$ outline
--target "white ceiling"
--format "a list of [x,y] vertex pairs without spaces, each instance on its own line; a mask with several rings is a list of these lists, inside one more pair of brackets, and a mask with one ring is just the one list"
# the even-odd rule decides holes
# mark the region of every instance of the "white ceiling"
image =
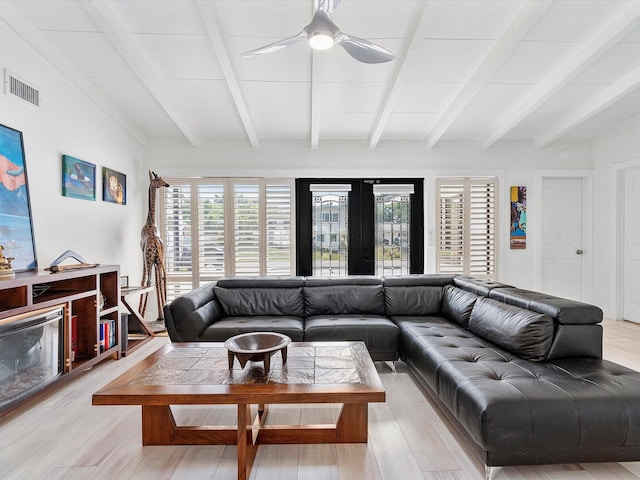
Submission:
[[241,53],[298,33],[313,17],[313,0],[0,0],[1,19],[144,144],[169,141],[197,146],[214,142],[235,142],[258,147],[279,142],[317,148],[338,143],[373,148],[389,145],[436,147],[445,140],[466,140],[487,148],[505,140],[528,140],[538,149],[557,142],[585,141],[640,112],[640,15],[640,0],[557,0],[553,1],[481,0],[344,0],[332,16],[342,31],[375,42],[397,54],[395,61],[381,64],[359,64],[340,47],[316,53],[303,43],[270,54],[244,58]]

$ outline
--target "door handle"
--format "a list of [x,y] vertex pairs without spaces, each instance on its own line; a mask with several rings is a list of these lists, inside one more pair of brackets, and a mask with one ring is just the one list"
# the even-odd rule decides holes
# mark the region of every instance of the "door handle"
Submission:
[[583,254],[583,250],[581,249],[577,249],[576,252],[577,255],[581,255]]

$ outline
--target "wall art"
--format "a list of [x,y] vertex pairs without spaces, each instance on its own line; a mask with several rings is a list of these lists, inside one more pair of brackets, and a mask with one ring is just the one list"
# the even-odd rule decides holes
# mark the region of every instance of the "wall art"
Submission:
[[8,258],[12,258],[12,267],[15,272],[30,270],[37,270],[36,252],[31,211],[27,173],[22,132],[0,124],[0,243],[4,248],[4,255]]
[[527,214],[526,203],[527,186],[510,186],[510,249],[526,249],[526,218]]
[[124,205],[126,205],[126,175],[111,169],[103,167],[103,201]]
[[62,155],[62,195],[64,196],[96,201],[96,165],[73,157],[68,155]]

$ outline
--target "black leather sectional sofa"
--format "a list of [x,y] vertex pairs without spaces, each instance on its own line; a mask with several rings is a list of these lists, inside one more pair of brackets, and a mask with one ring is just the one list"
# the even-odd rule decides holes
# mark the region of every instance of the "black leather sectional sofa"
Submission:
[[599,307],[466,276],[414,275],[397,277],[302,278],[225,278],[181,296],[165,307],[165,321],[172,341],[222,341],[234,335],[251,331],[274,331],[286,334],[295,341],[364,340],[374,361],[403,360],[430,394],[470,439],[487,466],[640,460],[640,373],[602,359],[602,312]]

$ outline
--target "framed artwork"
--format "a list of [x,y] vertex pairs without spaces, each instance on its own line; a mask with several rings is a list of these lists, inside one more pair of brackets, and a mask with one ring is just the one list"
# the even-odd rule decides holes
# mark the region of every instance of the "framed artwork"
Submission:
[[126,205],[126,175],[111,169],[103,167],[103,201],[124,205]]
[[12,267],[14,271],[38,270],[29,195],[29,191],[22,133],[0,124],[0,244],[4,249],[3,253],[8,258],[13,258]]
[[510,249],[526,249],[526,200],[527,186],[510,186]]
[[96,165],[73,157],[68,155],[62,155],[62,195],[65,196],[96,201]]

